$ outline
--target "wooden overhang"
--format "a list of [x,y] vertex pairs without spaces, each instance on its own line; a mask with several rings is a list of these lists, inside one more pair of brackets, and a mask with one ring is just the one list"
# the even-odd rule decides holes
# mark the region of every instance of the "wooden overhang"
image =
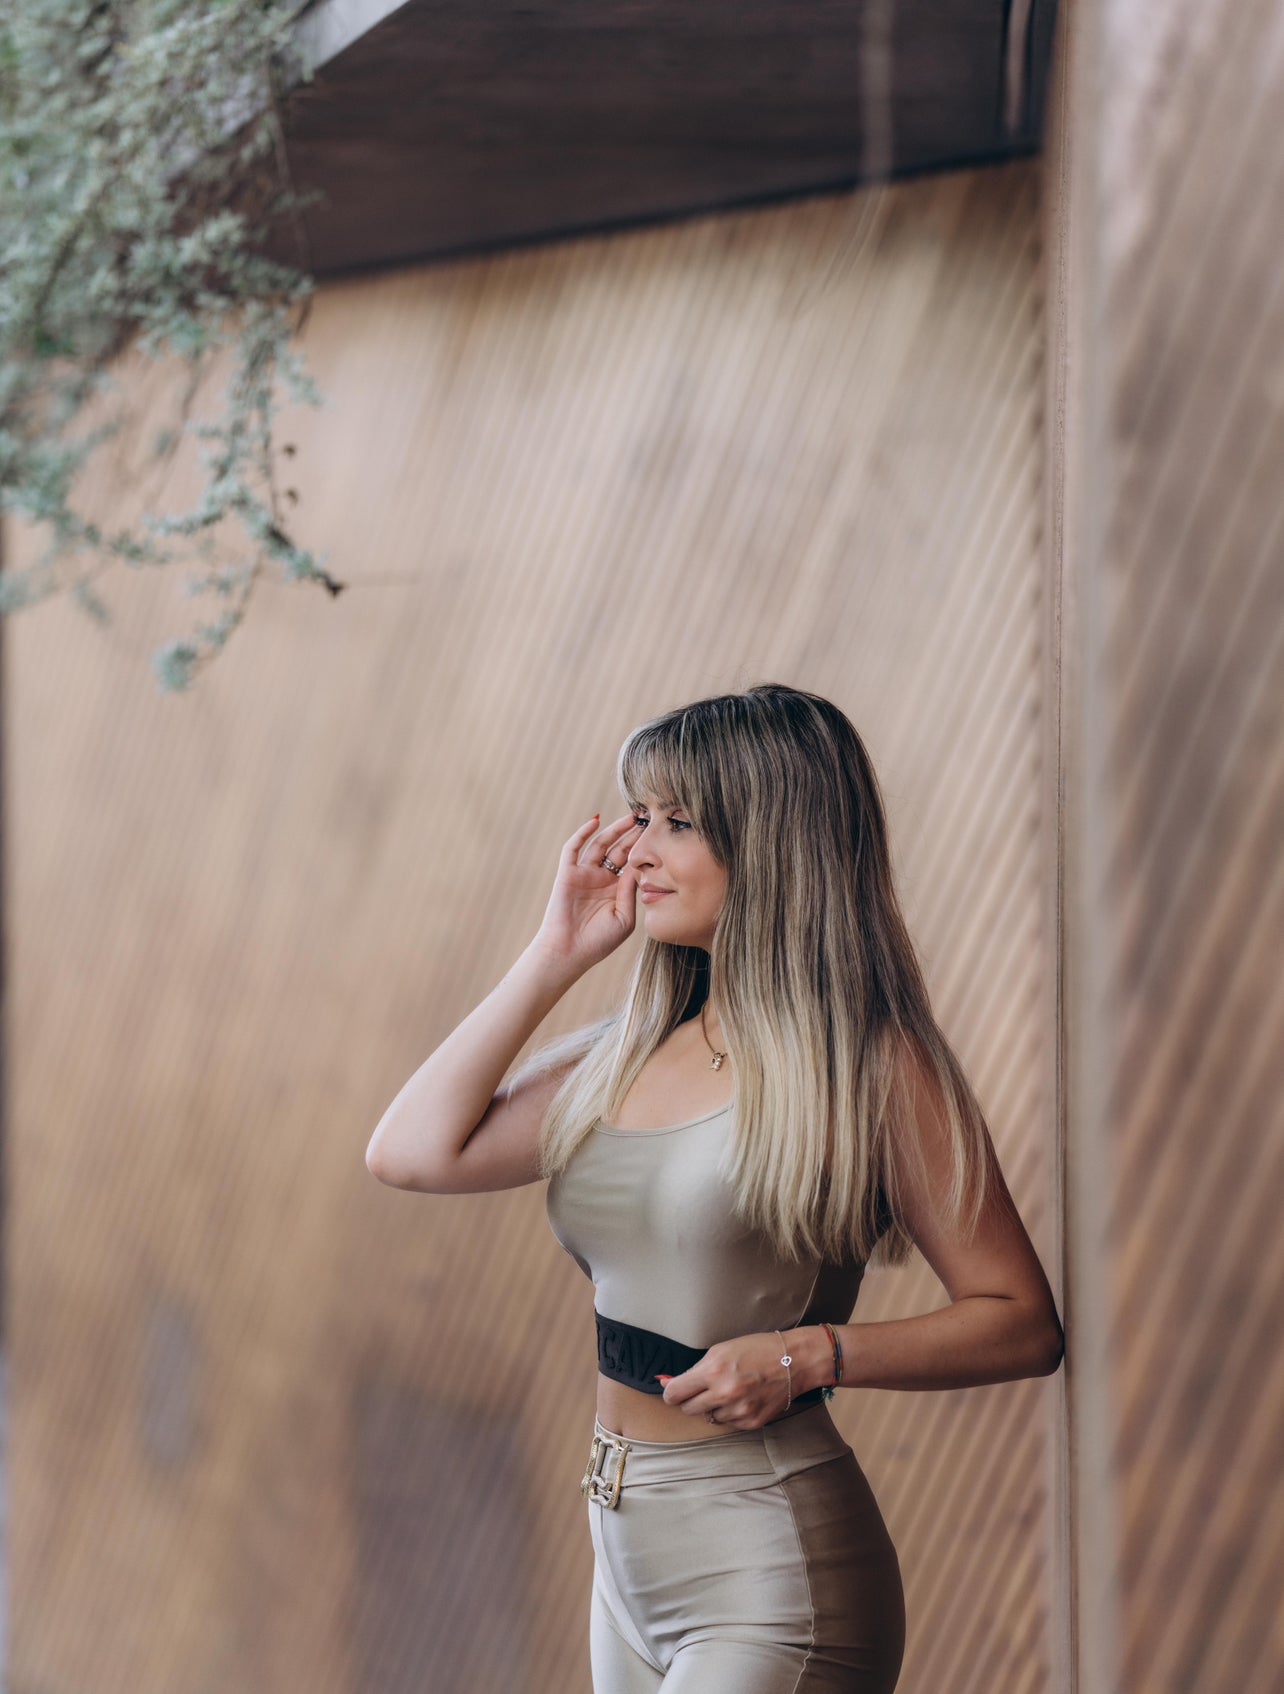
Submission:
[[[1056,0],[549,0],[534,4],[504,0],[316,0],[302,7],[294,32],[312,77],[293,88],[284,104],[288,153],[295,187],[320,189],[326,197],[306,212],[307,269],[318,275],[488,249],[1005,159],[1038,149]],[[296,265],[301,252],[283,226],[269,251]]]

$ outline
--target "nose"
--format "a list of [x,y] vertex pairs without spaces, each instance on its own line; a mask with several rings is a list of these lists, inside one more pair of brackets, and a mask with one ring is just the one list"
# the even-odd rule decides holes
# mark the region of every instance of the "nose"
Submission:
[[626,864],[638,869],[655,864],[655,852],[650,840],[651,834],[649,828],[643,828],[626,856]]

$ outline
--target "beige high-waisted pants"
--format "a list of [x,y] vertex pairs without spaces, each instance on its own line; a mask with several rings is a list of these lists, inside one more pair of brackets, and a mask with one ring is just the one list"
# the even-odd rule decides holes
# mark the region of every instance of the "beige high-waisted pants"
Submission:
[[590,1613],[590,1651],[593,1694],[891,1694],[901,1667],[906,1620],[898,1559],[875,1499],[855,1456],[822,1402],[759,1429],[681,1442],[626,1441],[596,1420],[586,1479],[595,1564]]

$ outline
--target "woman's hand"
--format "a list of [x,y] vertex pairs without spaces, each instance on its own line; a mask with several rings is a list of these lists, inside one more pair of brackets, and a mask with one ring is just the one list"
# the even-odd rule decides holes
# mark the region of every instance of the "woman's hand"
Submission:
[[758,1429],[781,1415],[790,1401],[788,1369],[782,1364],[781,1338],[775,1332],[751,1334],[716,1343],[688,1371],[672,1376],[660,1376],[665,1402],[689,1414],[703,1416],[713,1412],[717,1425],[743,1430]]
[[[579,972],[601,961],[632,933],[636,920],[637,872],[624,862],[641,829],[630,813],[601,828],[597,814],[574,832],[562,848],[556,879],[535,943],[551,957]],[[618,874],[603,865],[608,857],[619,868]]]

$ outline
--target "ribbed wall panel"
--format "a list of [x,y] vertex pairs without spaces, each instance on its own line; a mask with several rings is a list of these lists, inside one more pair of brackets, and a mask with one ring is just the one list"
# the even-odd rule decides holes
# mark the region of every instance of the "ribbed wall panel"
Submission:
[[1080,11],[1067,61],[1070,168],[1059,207],[1071,285],[1060,355],[1069,367],[1067,510],[1077,539],[1064,553],[1081,683],[1069,699],[1075,853],[1067,919],[1073,1047],[1066,1142],[1072,1187],[1081,1198],[1068,1232],[1077,1467],[1074,1474],[1080,1686],[1136,1694],[1210,1694],[1284,1686],[1279,1589],[1284,1560],[1284,1372],[1277,1341],[1284,1290],[1284,1039],[1284,720],[1279,679],[1284,672],[1284,278],[1278,238],[1284,223],[1284,11],[1267,0],[1149,7],[1140,0],[1102,0]]
[[[1040,171],[1027,162],[763,211],[329,285],[319,294],[305,343],[328,409],[285,413],[300,536],[349,587],[340,597],[265,581],[232,644],[187,698],[158,697],[145,656],[185,627],[173,577],[135,576],[108,589],[121,621],[108,639],[64,601],[21,615],[5,629],[9,792],[11,1499],[14,1693],[273,1690],[586,1692],[589,1546],[578,1488],[594,1411],[592,1292],[547,1231],[541,1190],[451,1198],[397,1194],[368,1176],[362,1154],[381,1111],[426,1053],[496,981],[539,922],[561,839],[595,807],[614,814],[613,755],[631,724],[687,697],[776,677],[832,694],[861,727],[884,780],[904,898],[942,1020],[979,1089],[1015,1193],[1047,1265],[1055,1263],[1046,876],[1055,817],[1043,806],[1046,654],[1041,569]],[[1030,1382],[947,1394],[841,1393],[834,1410],[875,1485],[901,1552],[911,1611],[905,1694],[1041,1694],[1048,1686],[1048,1455],[1058,1384]],[[870,1276],[856,1315],[876,1320],[944,1303],[924,1266]],[[570,1027],[611,1000],[628,948],[569,994],[550,1027]],[[94,490],[105,510],[124,516],[123,469]],[[189,465],[161,501],[176,510],[196,491]]]

